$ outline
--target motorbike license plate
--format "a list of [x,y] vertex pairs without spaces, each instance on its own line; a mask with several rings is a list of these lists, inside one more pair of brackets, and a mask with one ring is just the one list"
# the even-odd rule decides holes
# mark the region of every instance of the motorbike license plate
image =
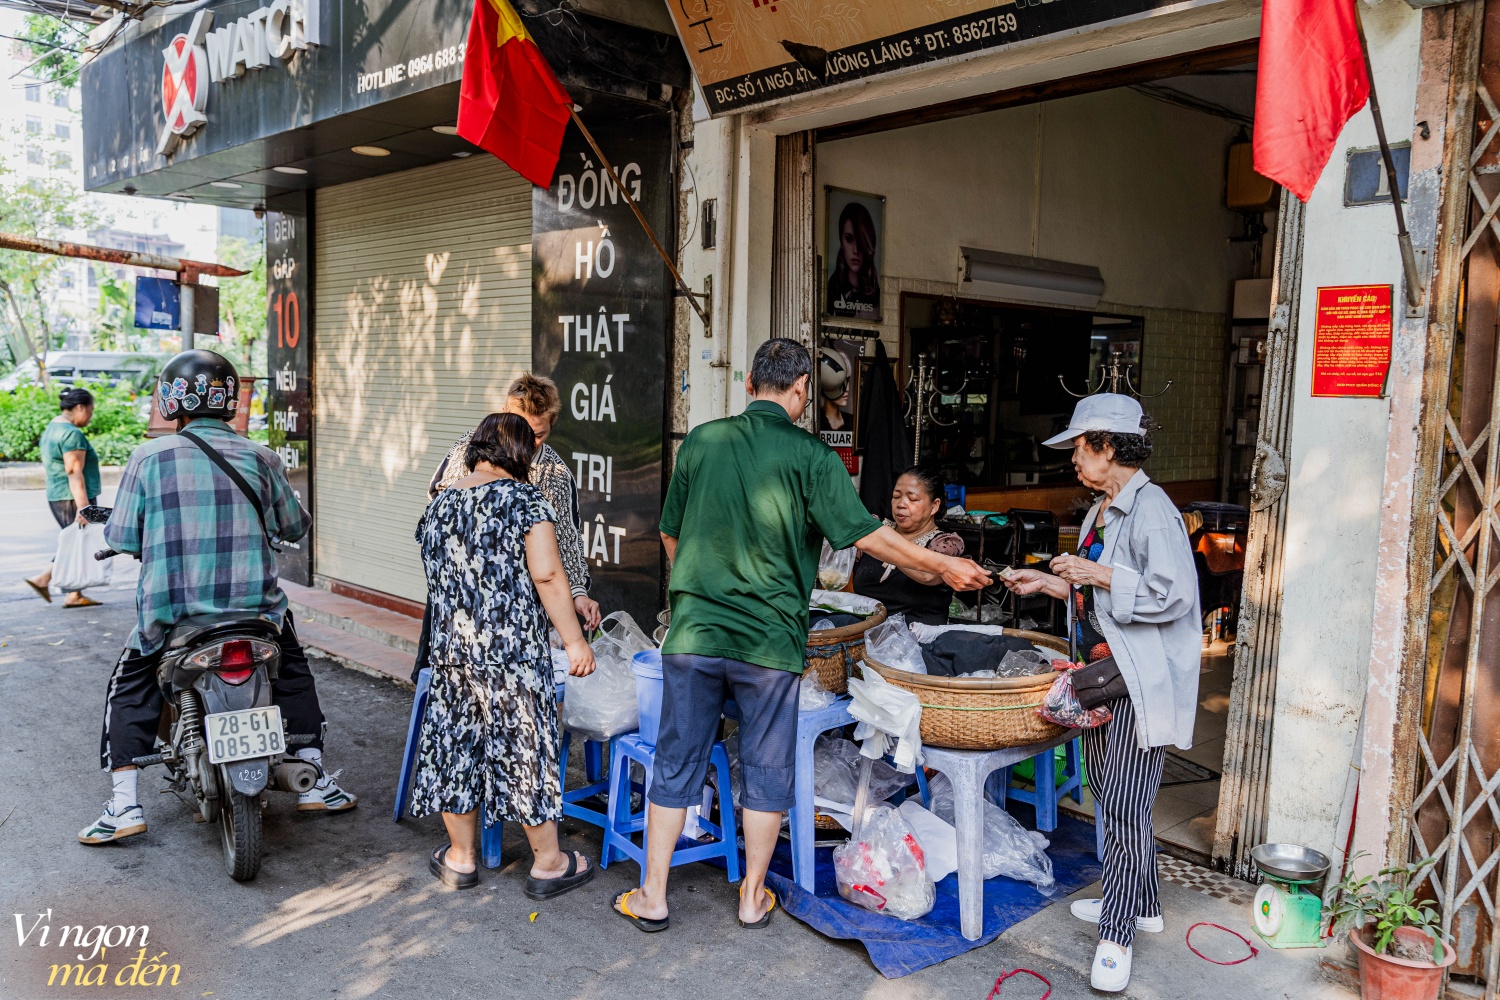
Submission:
[[210,714],[205,719],[210,763],[217,764],[285,753],[285,739],[280,707],[269,706],[238,711]]

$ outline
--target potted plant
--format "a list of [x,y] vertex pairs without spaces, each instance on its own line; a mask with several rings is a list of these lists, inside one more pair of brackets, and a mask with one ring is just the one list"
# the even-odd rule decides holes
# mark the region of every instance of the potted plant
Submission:
[[1352,871],[1338,886],[1332,902],[1324,906],[1324,917],[1332,919],[1331,933],[1347,932],[1358,955],[1362,1000],[1437,1000],[1445,971],[1456,960],[1457,954],[1440,927],[1438,909],[1432,901],[1420,898],[1413,884],[1437,859],[1427,858],[1416,862],[1384,868],[1372,876],[1357,877]]

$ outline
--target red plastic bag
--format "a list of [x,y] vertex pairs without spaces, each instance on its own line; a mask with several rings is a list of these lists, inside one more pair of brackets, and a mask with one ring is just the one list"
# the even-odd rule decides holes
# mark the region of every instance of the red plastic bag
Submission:
[[1069,667],[1058,674],[1041,705],[1034,710],[1043,719],[1070,728],[1096,728],[1112,720],[1112,711],[1103,705],[1092,709],[1084,709],[1079,702],[1073,687],[1071,674],[1077,667]]

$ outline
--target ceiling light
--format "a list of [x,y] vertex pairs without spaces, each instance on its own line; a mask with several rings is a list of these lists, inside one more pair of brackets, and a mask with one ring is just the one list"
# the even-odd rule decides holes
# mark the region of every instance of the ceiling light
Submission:
[[171,199],[193,200],[193,196],[182,192],[172,192],[165,196]]
[[230,181],[211,181],[210,186],[226,189],[240,189],[243,185],[239,183]]
[[472,151],[458,151],[451,154],[455,158],[464,158],[468,157],[472,155]]
[[290,175],[304,175],[308,173],[306,169],[298,167],[282,165],[280,166],[274,166],[272,169],[277,172]]
[[374,157],[382,157],[390,155],[390,151],[382,147],[366,145],[357,145],[351,147],[351,151],[359,155]]
[[454,135],[458,134],[458,128],[454,125],[439,125],[432,127],[432,131],[446,135]]

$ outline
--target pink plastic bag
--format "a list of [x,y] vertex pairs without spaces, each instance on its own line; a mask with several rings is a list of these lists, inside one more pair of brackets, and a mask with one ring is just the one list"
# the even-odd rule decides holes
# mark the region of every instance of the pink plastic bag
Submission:
[[1071,676],[1074,666],[1061,671],[1036,711],[1040,718],[1070,728],[1096,728],[1112,720],[1112,711],[1103,705],[1093,709],[1083,709],[1073,688]]

